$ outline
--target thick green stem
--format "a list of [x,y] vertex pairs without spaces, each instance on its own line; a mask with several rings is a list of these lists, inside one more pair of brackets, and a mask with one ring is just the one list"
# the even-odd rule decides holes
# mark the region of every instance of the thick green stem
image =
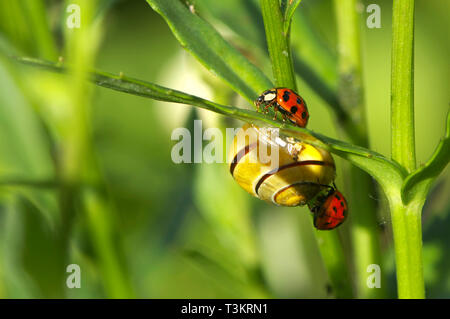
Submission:
[[260,0],[261,6],[269,52],[272,64],[273,74],[276,86],[292,88],[293,90],[297,90],[289,42],[289,32],[285,33],[283,29],[284,23],[284,18],[281,11],[279,0]]
[[[339,99],[344,108],[349,111],[355,124],[355,132],[345,130],[345,135],[355,143],[365,147],[369,144],[367,132],[367,124],[364,100],[360,46],[360,21],[357,9],[358,0],[334,0],[338,34],[339,68]],[[367,272],[367,267],[372,264],[381,264],[381,255],[378,234],[375,202],[371,200],[369,194],[375,193],[371,177],[352,165],[349,169],[350,178],[346,181],[351,185],[346,190],[351,191],[350,211],[355,213],[351,216],[352,223],[351,234],[354,252],[354,262],[356,282],[358,297],[365,298],[375,298],[383,296],[383,288],[371,288],[366,284]]]
[[399,196],[390,200],[390,204],[393,228],[395,247],[397,281],[398,297],[403,299],[420,298],[424,298],[425,296],[423,273],[422,248],[421,214],[422,204],[415,201],[406,206],[404,206]]
[[[414,83],[413,79],[414,47],[414,0],[395,0],[393,4],[393,28],[391,90],[391,121],[392,139],[391,148],[392,158],[410,172],[414,171],[416,166],[415,151],[414,120]],[[399,298],[425,298],[423,272],[421,219],[421,212],[423,201],[414,200],[405,205],[400,195],[390,199],[395,248],[397,274],[398,294]]]
[[414,122],[414,83],[413,72],[414,52],[413,48],[414,42],[414,0],[395,0],[393,4],[393,33],[392,52],[391,95],[391,127],[392,133],[391,146],[392,158],[407,169],[408,172],[412,172],[416,168],[415,147]]

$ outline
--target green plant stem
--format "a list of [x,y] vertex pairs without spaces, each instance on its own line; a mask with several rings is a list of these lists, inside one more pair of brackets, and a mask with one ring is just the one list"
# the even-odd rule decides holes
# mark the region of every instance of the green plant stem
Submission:
[[[383,283],[380,288],[370,288],[365,281],[370,274],[367,271],[369,265],[374,264],[380,265],[383,270],[379,236],[378,231],[379,231],[376,212],[375,202],[369,195],[374,193],[374,187],[371,177],[352,165],[349,169],[351,183],[350,187],[351,195],[351,203],[352,221],[350,233],[352,240],[357,294],[359,298],[383,298],[385,295],[385,286]],[[382,271],[381,276],[381,281],[384,282],[384,274]]]
[[[354,143],[365,147],[369,145],[367,130],[367,122],[364,101],[360,46],[360,22],[357,8],[358,0],[334,0],[337,25],[339,59],[338,63],[339,75],[338,95],[340,103],[352,117],[353,128],[344,127],[338,122],[346,136]],[[384,285],[379,288],[369,288],[366,282],[367,274],[367,267],[372,264],[381,265],[381,256],[378,233],[375,202],[371,200],[369,194],[374,194],[374,187],[371,177],[352,165],[349,169],[348,189],[351,195],[351,212],[355,213],[351,215],[352,225],[350,230],[352,239],[357,293],[359,298],[375,298],[383,296]]]
[[394,237],[396,265],[398,297],[404,299],[411,299],[424,298],[425,296],[423,273],[422,246],[421,213],[423,202],[414,201],[407,205],[403,205],[400,196],[389,197]]
[[354,126],[344,131],[354,143],[363,146],[368,146],[367,124],[364,103],[364,99],[361,66],[360,39],[360,24],[359,15],[356,10],[358,0],[341,0],[343,1],[334,0],[337,26],[338,40],[338,70],[339,74],[338,83],[338,98],[341,106],[352,118]]
[[346,266],[348,264],[345,257],[344,247],[341,243],[338,232],[334,231],[328,231],[326,232],[317,230],[315,233],[320,251],[327,270],[333,291],[332,294],[337,298],[353,298],[354,296],[349,273]]
[[296,91],[297,89],[289,41],[289,31],[284,33],[284,18],[280,8],[280,4],[279,0],[260,0],[265,29],[270,58],[271,58],[273,74],[276,86],[279,87],[287,87]]
[[448,164],[450,161],[450,110],[447,114],[446,131],[444,136],[439,143],[429,160],[423,165],[422,165],[407,177],[404,182],[402,188],[402,199],[405,204],[409,204],[413,200],[421,199],[424,203],[429,190],[435,180]]
[[[290,26],[285,33],[286,22],[280,8],[280,4],[278,0],[261,0],[261,5],[269,53],[271,60],[276,87],[288,87],[297,90],[294,69],[291,55],[289,34],[290,32]],[[336,232],[319,233],[317,237],[319,248],[328,272],[333,290],[333,294],[338,298],[349,298],[353,297],[353,293],[350,278],[345,260],[344,248]]]
[[[414,171],[416,166],[415,151],[414,120],[414,85],[413,81],[414,45],[414,0],[394,0],[393,7],[393,28],[391,88],[391,122],[392,138],[391,149],[392,159],[400,164],[409,172]],[[402,199],[401,194],[394,196],[388,196],[391,208],[392,222],[394,237],[397,277],[398,298],[425,298],[423,272],[422,247],[421,212],[424,200],[413,200],[406,204]]]
[[90,189],[83,191],[83,204],[88,228],[90,231],[93,246],[98,256],[99,267],[102,272],[102,278],[106,295],[110,298],[134,298],[135,295],[127,276],[127,271],[120,257],[120,247],[116,241],[120,233],[117,228],[115,212],[107,197],[100,192]]
[[414,0],[397,0],[393,1],[392,50],[391,95],[391,130],[392,132],[391,145],[392,158],[407,169],[408,172],[412,172],[416,168],[414,123],[414,79],[413,75],[414,45]]

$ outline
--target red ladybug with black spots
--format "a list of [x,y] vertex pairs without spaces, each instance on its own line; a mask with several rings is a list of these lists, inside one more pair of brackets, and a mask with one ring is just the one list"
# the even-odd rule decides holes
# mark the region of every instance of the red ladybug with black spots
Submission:
[[329,189],[327,191],[320,194],[313,200],[313,202],[308,204],[309,208],[314,215],[314,225],[317,229],[322,230],[331,230],[337,227],[342,224],[345,220],[348,214],[348,208],[347,203],[342,193],[338,191],[335,187],[329,186],[325,186]]
[[282,115],[284,120],[289,119],[293,123],[300,127],[306,127],[309,117],[306,103],[302,97],[291,89],[285,88],[275,88],[264,91],[254,102],[259,111],[262,104],[264,108],[263,112],[267,113],[269,107],[274,107],[275,113],[275,120],[278,110]]

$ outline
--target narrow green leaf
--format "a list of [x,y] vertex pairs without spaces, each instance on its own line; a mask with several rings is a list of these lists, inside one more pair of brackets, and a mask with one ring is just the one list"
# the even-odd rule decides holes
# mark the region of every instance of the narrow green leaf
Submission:
[[212,23],[217,22],[224,24],[237,35],[242,39],[237,40],[240,41],[252,50],[251,54],[254,54],[255,45],[260,49],[265,47],[265,43],[264,28],[257,0],[248,0],[244,1],[240,0],[215,1],[207,0],[192,0],[194,10],[201,16]]
[[[387,193],[396,187],[400,188],[403,179],[406,175],[406,171],[399,165],[380,154],[365,148],[342,141],[334,139],[304,128],[297,127],[291,124],[279,122],[262,113],[219,104],[199,97],[144,81],[135,79],[121,75],[115,75],[104,72],[91,72],[91,81],[100,86],[127,93],[140,96],[163,101],[191,105],[202,108],[259,126],[279,127],[282,134],[295,137],[317,147],[320,147],[346,159],[367,172],[377,180]],[[55,72],[62,72],[66,70],[58,64],[30,58],[17,58],[18,61]]]
[[353,298],[355,297],[349,272],[347,271],[344,250],[344,248],[341,243],[338,232],[327,232],[315,230],[320,251],[327,269],[332,288],[333,288],[332,294],[337,298]]
[[425,201],[429,189],[434,181],[445,168],[448,164],[450,160],[450,110],[447,115],[447,120],[446,133],[444,138],[442,138],[431,158],[422,166],[409,175],[405,180],[402,189],[402,199],[406,205],[407,204],[419,195]]
[[284,32],[283,25],[284,19],[281,10],[279,0],[260,0],[261,8],[263,17],[266,36],[269,53],[271,59],[274,81],[277,87],[286,87],[291,88],[297,91],[296,81],[293,66],[291,51],[289,45],[289,33]]
[[24,0],[10,1],[0,0],[0,34],[10,41],[11,45],[14,45],[15,49],[47,59],[53,59],[57,57],[57,50],[50,29],[44,0]]
[[49,222],[54,222],[56,218],[56,202],[54,197],[50,194],[23,187],[17,183],[13,186],[7,182],[17,181],[21,180],[43,180],[53,175],[51,156],[47,153],[48,142],[39,122],[39,118],[36,117],[28,100],[23,97],[23,93],[17,72],[3,55],[0,55],[0,192],[6,191],[5,187],[8,186],[7,191],[24,196],[40,209]]
[[182,46],[194,56],[211,72],[221,78],[230,85],[233,89],[244,97],[251,103],[259,93],[273,86],[271,82],[264,74],[236,49],[223,39],[221,35],[209,24],[193,12],[186,6],[179,1],[155,0],[147,0],[151,7],[165,19],[175,36]]
[[24,12],[29,23],[28,29],[32,36],[31,38],[36,49],[40,57],[48,59],[53,59],[57,57],[57,49],[50,29],[45,2],[41,0],[24,0],[21,1]]
[[[255,240],[255,231],[252,226],[251,220],[250,207],[246,194],[236,187],[235,181],[229,178],[229,170],[225,164],[219,165],[213,165],[203,164],[196,172],[194,187],[194,200],[195,206],[208,222],[214,230],[220,240],[226,244],[233,252],[240,264],[239,268],[250,269],[258,265],[258,261],[259,257],[256,249]],[[215,190],[211,189],[211,179],[222,179],[221,187]],[[232,201],[228,200],[233,197]]]
[[299,4],[300,4],[301,0],[282,0],[282,10],[284,17],[284,33],[288,33],[292,20],[293,15]]
[[[296,20],[295,21],[291,28],[291,45],[295,56],[296,53],[311,69],[315,71],[321,80],[333,90],[336,90],[337,79],[337,56],[334,48],[331,48],[331,44],[323,40],[319,32],[312,22],[313,17],[309,16],[303,9],[300,10],[296,10],[295,15],[291,18]],[[307,77],[299,74],[307,80]]]

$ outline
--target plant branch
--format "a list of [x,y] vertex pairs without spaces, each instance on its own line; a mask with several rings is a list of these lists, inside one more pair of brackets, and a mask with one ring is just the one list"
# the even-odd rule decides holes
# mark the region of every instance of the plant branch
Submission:
[[407,205],[403,205],[400,194],[395,194],[398,196],[388,196],[391,212],[392,223],[394,236],[394,241],[397,281],[398,297],[402,299],[411,299],[424,298],[425,296],[423,273],[422,247],[421,212],[423,203],[412,202]]
[[402,188],[402,199],[404,203],[409,204],[412,200],[418,196],[422,196],[424,202],[428,192],[428,191],[432,184],[439,174],[443,171],[450,161],[450,110],[447,115],[446,134],[441,140],[436,149],[429,160],[406,178]]
[[394,0],[393,5],[392,69],[391,80],[391,123],[392,137],[391,144],[392,158],[400,164],[405,167],[408,172],[412,172],[416,166],[414,127],[414,83],[413,79],[414,37],[414,0]]
[[293,65],[290,47],[289,44],[289,31],[285,32],[284,27],[284,18],[280,6],[279,0],[260,0],[261,6],[269,52],[272,64],[273,75],[276,87],[287,87],[297,91],[295,76],[293,69]]
[[301,1],[302,0],[281,0],[281,11],[284,18],[283,29],[284,33],[288,33],[291,26],[292,18],[294,14],[294,13]]
[[[416,166],[415,153],[414,120],[414,99],[413,70],[414,56],[413,52],[414,38],[414,0],[394,0],[393,7],[393,26],[391,90],[391,121],[392,139],[391,148],[392,158],[410,172],[414,171]],[[403,202],[401,191],[397,193],[388,195],[391,210],[396,259],[398,298],[425,298],[423,272],[421,217],[421,212],[425,199],[424,197],[418,197],[408,203]]]
[[[162,101],[192,105],[256,125],[280,128],[281,133],[298,139],[317,147],[320,147],[346,159],[367,172],[375,178],[386,191],[394,185],[401,184],[406,173],[401,166],[378,153],[362,147],[328,137],[316,132],[287,123],[276,121],[262,113],[219,104],[199,97],[144,81],[120,75],[114,75],[110,73],[94,71],[90,73],[90,80],[100,86],[131,94]],[[37,59],[20,57],[15,59],[22,63],[45,69],[49,71],[61,73],[67,71],[62,65]]]

